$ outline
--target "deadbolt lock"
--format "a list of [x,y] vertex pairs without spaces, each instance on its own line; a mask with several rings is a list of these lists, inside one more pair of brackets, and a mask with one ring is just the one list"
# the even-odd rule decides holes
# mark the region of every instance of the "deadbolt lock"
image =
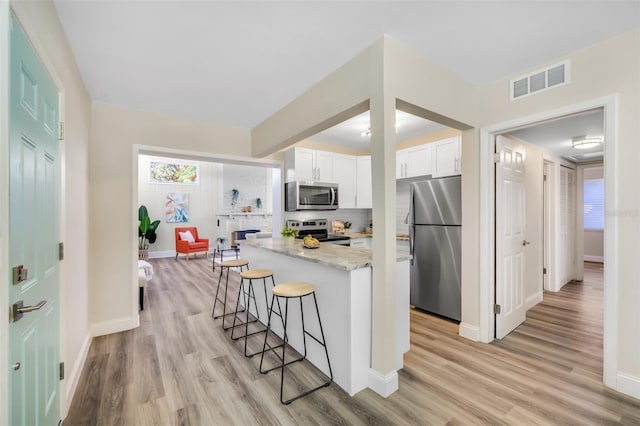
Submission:
[[28,275],[28,271],[23,265],[20,265],[13,267],[13,283],[14,285],[18,284],[23,281],[27,280]]

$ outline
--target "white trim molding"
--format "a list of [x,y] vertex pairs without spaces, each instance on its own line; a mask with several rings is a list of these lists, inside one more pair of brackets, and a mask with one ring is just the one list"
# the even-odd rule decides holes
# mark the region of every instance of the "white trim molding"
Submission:
[[[495,147],[495,136],[513,129],[596,108],[605,107],[605,139],[609,142],[604,149],[605,181],[605,205],[608,210],[615,209],[617,204],[615,189],[619,186],[619,178],[615,173],[619,161],[615,154],[618,135],[617,110],[618,106],[618,94],[613,94],[600,98],[591,100],[481,128],[480,134],[480,278],[479,334],[481,342],[491,342],[494,338],[495,317],[493,313],[494,297],[494,254],[495,242],[494,219],[495,214],[494,201],[495,195],[493,189],[495,184],[493,155]],[[603,376],[605,385],[618,390],[619,376],[617,370],[618,346],[618,321],[617,317],[618,295],[618,219],[609,214],[605,219],[605,235],[604,312],[603,359]]]
[[136,328],[139,326],[139,317],[136,313],[135,317],[124,317],[119,319],[111,320],[93,324],[90,330],[91,335],[94,337],[120,332]]
[[66,417],[78,384],[92,341],[92,336],[89,332],[85,337],[85,338],[71,370],[65,379],[67,381],[65,389],[65,404],[61,413],[63,419]]
[[376,371],[370,368],[369,372],[368,387],[383,397],[386,398],[398,390],[399,384],[398,376],[397,371],[393,371],[393,372],[386,375],[383,375]]
[[459,325],[459,334],[460,336],[473,341],[480,341],[480,328],[476,326],[461,322]]
[[640,377],[632,376],[624,373],[618,372],[617,375],[617,385],[616,387],[619,392],[629,395],[635,398],[640,399]]

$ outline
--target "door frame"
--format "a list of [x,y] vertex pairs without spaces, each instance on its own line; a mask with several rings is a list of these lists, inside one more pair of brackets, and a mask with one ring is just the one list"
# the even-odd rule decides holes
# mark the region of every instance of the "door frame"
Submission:
[[[607,143],[604,151],[605,205],[612,209],[615,205],[618,179],[615,173],[618,164],[615,155],[618,131],[616,118],[617,114],[618,94],[590,100],[480,128],[480,243],[479,247],[480,275],[479,279],[480,301],[479,335],[480,341],[488,343],[494,340],[495,317],[493,311],[495,300],[494,288],[495,278],[495,228],[494,224],[495,210],[495,193],[494,160],[495,136],[512,130],[548,120],[597,108],[605,108],[605,139]],[[616,316],[618,288],[617,277],[618,272],[617,257],[617,222],[613,216],[609,215],[605,217],[605,238],[604,301],[603,354],[603,373],[604,385],[616,389],[618,321]]]
[[[36,28],[38,24],[20,2],[13,3],[0,1],[0,28],[5,29],[7,37],[0,37],[0,166],[0,199],[8,200],[9,175],[8,171],[9,135],[8,127],[9,79],[9,26],[12,13],[19,22],[40,60],[58,89],[59,95],[59,120],[65,122],[65,86],[40,38]],[[4,315],[0,321],[0,381],[0,424],[8,424],[8,412],[9,390],[8,386],[9,346],[9,317]],[[60,313],[59,322],[60,338],[59,345],[61,362],[66,361],[66,336],[64,324],[68,322],[69,309],[64,299],[66,279],[68,272],[65,262],[59,262],[59,301]],[[0,203],[0,275],[9,278],[10,271],[8,241],[9,211],[7,203]],[[66,142],[59,140],[59,183],[60,187],[59,212],[59,241],[63,242],[66,234],[65,171]],[[60,415],[62,419],[66,416],[73,394],[75,383],[59,381]],[[8,285],[0,285],[0,306],[10,306]]]

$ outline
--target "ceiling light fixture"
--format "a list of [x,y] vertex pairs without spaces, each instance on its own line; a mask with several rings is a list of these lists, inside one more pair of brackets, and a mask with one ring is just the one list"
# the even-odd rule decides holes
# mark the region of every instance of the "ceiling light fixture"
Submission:
[[[371,136],[371,128],[369,127],[368,126],[367,130],[362,132],[361,135],[363,137],[367,137]],[[396,124],[395,129],[396,135],[398,131],[398,126]]]
[[588,149],[598,147],[603,141],[603,137],[592,137],[581,136],[572,138],[572,147],[575,149]]

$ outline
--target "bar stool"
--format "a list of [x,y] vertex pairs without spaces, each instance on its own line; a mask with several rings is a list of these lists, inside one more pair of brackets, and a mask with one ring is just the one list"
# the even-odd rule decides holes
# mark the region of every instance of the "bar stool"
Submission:
[[[217,288],[212,311],[212,316],[214,320],[221,317],[223,318],[223,329],[226,330],[231,327],[225,327],[224,318],[228,315],[236,314],[236,312],[226,312],[226,305],[228,289],[229,273],[230,268],[235,267],[239,267],[241,273],[244,266],[248,269],[249,261],[242,259],[233,260],[225,261],[220,263],[220,271]],[[226,268],[226,279],[224,291],[224,300],[220,300],[218,296],[220,289],[221,281],[223,273]],[[223,302],[223,311],[222,315],[215,316],[215,312],[217,301]]]
[[[264,292],[264,301],[268,311],[269,307],[267,302],[266,279],[271,277],[272,286],[275,286],[272,269],[248,269],[240,273],[241,280],[236,305],[236,314],[243,311],[238,311],[240,296],[244,293],[245,299],[244,311],[246,311],[246,320],[236,325],[237,314],[235,317],[231,327],[231,340],[237,340],[244,337],[244,353],[245,357],[251,357],[262,352],[260,350],[253,353],[247,353],[247,338],[254,335],[266,332],[266,328],[262,330],[255,331],[251,333],[248,332],[248,325],[259,320],[259,313],[253,285],[253,280],[258,279],[262,279]],[[253,299],[256,310],[256,319],[249,321],[251,299]],[[234,332],[236,327],[241,327],[244,326],[245,330],[244,335],[234,337]],[[244,291],[244,285],[246,279],[248,282],[248,287]]]
[[[281,403],[286,405],[323,387],[329,386],[332,381],[333,377],[325,339],[319,313],[317,301],[315,293],[315,286],[311,284],[303,282],[293,282],[276,285],[272,290],[272,297],[271,306],[269,313],[267,327],[259,369],[263,375],[277,368],[281,368],[281,380],[280,399]],[[329,369],[330,377],[328,381],[310,390],[304,392],[296,396],[285,401],[283,398],[283,389],[284,383],[285,367],[293,363],[304,360],[307,355],[306,335],[307,335],[320,344],[324,349]],[[288,303],[291,298],[298,298],[300,302],[304,349],[304,353],[302,357],[285,363],[285,356],[286,344],[288,340],[287,333]],[[318,319],[322,341],[307,331],[305,327],[302,298],[312,294]],[[278,307],[283,324],[284,333],[283,344],[267,348],[267,342],[268,332],[271,327],[271,315],[273,312],[273,305],[274,299],[278,301]],[[263,371],[262,366],[265,352],[272,350],[281,361],[281,365]],[[279,302],[279,298],[285,298],[285,309],[283,318]],[[280,347],[283,348],[281,358],[275,350]]]

